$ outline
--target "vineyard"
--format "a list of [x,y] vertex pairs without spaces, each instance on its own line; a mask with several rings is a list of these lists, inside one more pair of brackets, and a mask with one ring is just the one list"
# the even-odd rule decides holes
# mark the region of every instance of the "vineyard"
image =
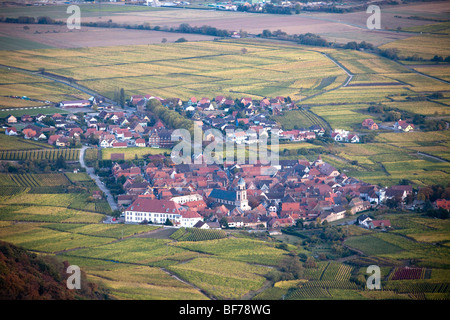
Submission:
[[227,236],[226,232],[223,230],[206,229],[190,228],[180,228],[174,233],[170,236],[173,240],[181,241],[204,241],[208,240],[221,239]]
[[349,280],[351,276],[354,268],[345,264],[334,262],[319,262],[316,268],[305,268],[304,273],[305,278],[310,280],[301,284],[300,287],[290,290],[286,298],[289,299],[328,299],[333,297],[329,289],[350,290],[358,290],[359,288],[357,284]]
[[450,295],[450,283],[446,282],[440,282],[421,280],[414,280],[416,281],[408,280],[402,280],[400,281],[389,281],[383,286],[383,290],[392,290],[401,293],[437,293]]
[[418,268],[402,267],[398,267],[393,270],[389,277],[389,280],[409,280],[420,279],[424,279],[426,270],[425,268]]
[[25,174],[0,174],[0,197],[9,197],[23,192],[36,193],[60,193],[65,192],[65,188],[61,188],[61,187],[70,185],[71,183],[64,174],[60,173],[38,174],[31,174],[27,173]]
[[24,174],[0,174],[1,181],[0,185],[3,187],[4,186],[12,187],[16,186],[21,187],[31,187],[29,188],[38,187],[46,187],[65,186],[70,184],[70,182],[65,175],[61,173],[39,174],[31,174],[28,173]]
[[41,150],[16,150],[0,151],[0,160],[44,160],[55,161],[61,156],[67,161],[76,161],[79,159],[80,149],[43,149]]
[[327,122],[320,118],[309,110],[303,109],[294,110],[288,111],[282,116],[277,116],[275,120],[279,121],[284,129],[293,129],[302,127],[307,128],[313,125],[318,125],[325,129],[330,127]]
[[316,268],[305,268],[304,275],[305,279],[311,280],[332,281],[349,281],[353,270],[353,267],[344,264],[332,262],[318,262]]
[[293,300],[314,299],[318,299],[322,298],[323,299],[327,299],[332,297],[328,290],[324,288],[316,287],[312,287],[306,288],[302,287],[302,288],[297,289],[289,293],[286,299]]

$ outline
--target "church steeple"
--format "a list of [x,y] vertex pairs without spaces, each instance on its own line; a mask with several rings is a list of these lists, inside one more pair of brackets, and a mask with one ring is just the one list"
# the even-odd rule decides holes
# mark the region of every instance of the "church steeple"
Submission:
[[251,209],[248,203],[247,195],[246,186],[245,180],[241,177],[238,182],[236,190],[236,206],[240,207],[242,210],[246,211]]

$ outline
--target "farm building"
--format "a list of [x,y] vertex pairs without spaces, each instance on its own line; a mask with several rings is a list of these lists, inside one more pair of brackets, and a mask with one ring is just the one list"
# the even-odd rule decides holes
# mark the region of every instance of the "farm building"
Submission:
[[60,102],[60,107],[65,108],[78,108],[89,107],[91,104],[92,103],[88,100],[77,100],[73,101],[64,101]]

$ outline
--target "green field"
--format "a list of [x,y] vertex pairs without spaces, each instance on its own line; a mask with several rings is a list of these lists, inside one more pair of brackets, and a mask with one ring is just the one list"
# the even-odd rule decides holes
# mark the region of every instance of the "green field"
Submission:
[[[46,149],[52,149],[53,147],[49,144],[32,140],[27,140],[20,137],[11,136],[7,136],[3,134],[0,134],[0,152],[2,156],[7,154],[11,152],[19,152],[25,154],[29,152],[34,152],[27,150],[45,149],[40,152],[46,152]],[[5,151],[7,150],[15,150],[13,151]],[[53,150],[48,150],[51,151]]]

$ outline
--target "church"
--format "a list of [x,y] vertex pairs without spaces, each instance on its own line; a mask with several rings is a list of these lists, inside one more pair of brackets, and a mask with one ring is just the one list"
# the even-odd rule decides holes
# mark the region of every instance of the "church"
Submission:
[[237,185],[236,189],[234,191],[230,191],[218,189],[213,189],[208,197],[216,202],[222,204],[230,206],[234,206],[239,208],[243,211],[252,210],[248,203],[247,195],[246,184],[243,178],[240,178]]

